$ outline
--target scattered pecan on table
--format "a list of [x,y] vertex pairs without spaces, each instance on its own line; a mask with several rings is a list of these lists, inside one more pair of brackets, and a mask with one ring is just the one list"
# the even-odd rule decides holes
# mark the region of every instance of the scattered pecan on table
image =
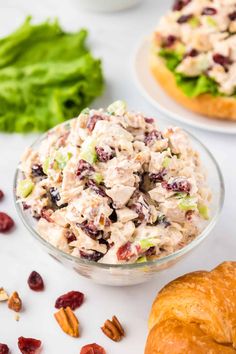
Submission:
[[117,342],[120,341],[125,334],[124,330],[122,326],[116,316],[113,316],[111,322],[110,320],[106,320],[104,324],[101,328],[101,329],[106,336],[112,340]]
[[20,312],[20,311],[22,308],[22,302],[20,298],[18,293],[16,291],[14,292],[13,293],[8,300],[8,307],[12,310],[16,312]]
[[68,307],[64,308],[66,309],[62,308],[56,313],[54,315],[55,318],[62,330],[67,334],[73,337],[79,337],[79,322],[73,311],[72,311],[70,307]]
[[[9,297],[7,293],[4,288],[0,288],[0,302],[5,301],[6,301],[10,298]],[[1,351],[0,353],[1,354]]]

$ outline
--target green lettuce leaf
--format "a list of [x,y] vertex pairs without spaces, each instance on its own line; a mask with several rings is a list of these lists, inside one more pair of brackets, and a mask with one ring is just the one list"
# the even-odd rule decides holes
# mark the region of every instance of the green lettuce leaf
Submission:
[[166,65],[169,70],[173,72],[177,84],[185,94],[187,97],[193,98],[205,93],[209,93],[213,95],[213,96],[217,96],[221,95],[218,89],[218,85],[214,80],[210,78],[205,75],[201,75],[197,77],[188,77],[182,74],[176,72],[175,70],[182,60],[183,54],[177,52],[169,49],[161,49],[158,54],[160,56],[165,59]]
[[197,77],[187,77],[183,75],[178,73],[174,73],[175,75],[177,85],[181,88],[185,95],[191,98],[193,98],[205,93],[209,93],[213,95],[214,96],[218,96],[220,95],[217,84],[215,81],[205,75],[201,75]]
[[31,20],[29,16],[23,25],[12,34],[0,40],[0,131],[12,132],[44,131],[68,119],[78,115],[82,109],[88,106],[95,97],[99,96],[102,92],[104,84],[100,60],[94,59],[86,46],[87,31],[83,29],[74,33],[67,33],[62,30],[57,21],[52,22],[48,21],[35,25],[31,24]]
[[161,49],[158,53],[159,56],[165,59],[166,65],[170,71],[175,71],[176,68],[180,63],[183,57],[183,55],[182,54],[169,49]]

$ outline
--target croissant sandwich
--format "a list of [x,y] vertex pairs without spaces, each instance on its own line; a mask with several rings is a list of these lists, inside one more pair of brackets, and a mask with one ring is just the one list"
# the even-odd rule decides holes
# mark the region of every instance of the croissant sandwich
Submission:
[[198,113],[211,117],[230,120],[236,120],[236,13],[235,2],[231,0],[176,0],[171,11],[166,14],[161,20],[153,36],[150,58],[150,67],[153,74],[156,79],[170,96],[187,108]]
[[209,272],[205,271],[200,271],[187,274],[173,281],[163,288],[157,297],[153,304],[149,320],[149,333],[146,345],[145,354],[230,354],[236,354],[236,262],[225,262]]

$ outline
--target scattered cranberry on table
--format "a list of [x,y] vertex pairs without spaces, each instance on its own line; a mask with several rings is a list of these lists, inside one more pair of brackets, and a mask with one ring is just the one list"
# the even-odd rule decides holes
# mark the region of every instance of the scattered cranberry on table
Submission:
[[81,354],[106,354],[106,352],[104,348],[100,346],[95,343],[91,344],[89,344],[82,347],[80,353]]
[[36,291],[42,291],[44,288],[44,283],[42,278],[40,274],[35,271],[33,271],[30,275],[28,279],[28,284],[31,290]]
[[73,311],[74,310],[81,306],[84,300],[84,294],[78,291],[71,291],[61,296],[56,300],[55,304],[55,308],[59,309],[62,308],[70,307]]
[[0,232],[6,232],[10,230],[14,225],[14,221],[13,220],[10,216],[3,212],[0,212]]
[[38,351],[41,345],[41,341],[36,339],[31,338],[19,337],[18,340],[18,346],[22,354],[36,354]]
[[9,349],[7,345],[5,344],[0,343],[0,354],[8,354],[9,353]]
[[4,195],[3,191],[1,189],[0,191],[0,200],[3,199]]

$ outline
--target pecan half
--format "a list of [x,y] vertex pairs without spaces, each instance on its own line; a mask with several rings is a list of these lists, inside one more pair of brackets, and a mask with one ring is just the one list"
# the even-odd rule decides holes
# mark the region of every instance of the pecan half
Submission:
[[70,307],[65,307],[67,308],[61,308],[58,312],[54,314],[54,316],[62,330],[67,334],[73,337],[79,337],[79,322],[73,311],[72,311]]
[[4,288],[0,288],[0,302],[5,301],[6,301],[10,298],[9,297],[7,293]]
[[8,300],[8,307],[14,311],[19,313],[22,308],[22,302],[20,298],[18,293],[16,291],[14,292],[13,293]]
[[106,321],[101,329],[106,336],[112,340],[117,342],[120,341],[125,334],[124,330],[122,326],[116,316],[113,316],[111,322],[110,320],[106,320]]

